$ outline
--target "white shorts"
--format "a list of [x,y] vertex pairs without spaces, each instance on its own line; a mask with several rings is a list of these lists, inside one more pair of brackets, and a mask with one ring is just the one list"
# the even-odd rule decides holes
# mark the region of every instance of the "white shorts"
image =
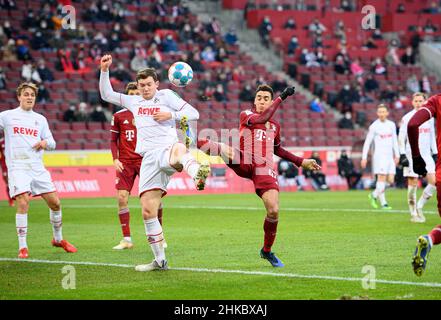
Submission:
[[373,173],[377,175],[378,174],[383,175],[396,174],[396,167],[395,162],[393,157],[374,157],[373,162]]
[[154,190],[162,190],[164,196],[167,192],[167,186],[170,180],[170,178],[177,170],[170,165],[170,154],[173,144],[163,149],[156,149],[151,152],[145,153],[142,160],[140,172],[139,187],[139,196],[141,196],[144,192]]
[[40,168],[24,169],[14,169],[8,170],[8,179],[9,193],[11,198],[14,198],[18,195],[25,193],[29,193],[34,196],[57,191],[52,181],[50,173],[43,167]]
[[[409,163],[409,167],[404,167],[403,170],[403,176],[405,177],[418,178],[419,176],[418,174],[414,173],[413,168],[413,161],[411,155],[405,154],[408,159]],[[423,158],[426,164],[426,169],[428,174],[435,174],[435,163],[431,155],[422,155]]]

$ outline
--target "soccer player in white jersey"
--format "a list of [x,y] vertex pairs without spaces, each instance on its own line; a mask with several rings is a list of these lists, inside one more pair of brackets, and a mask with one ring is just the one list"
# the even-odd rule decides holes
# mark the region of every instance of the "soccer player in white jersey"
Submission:
[[17,108],[5,111],[0,113],[0,130],[4,130],[5,140],[5,155],[8,172],[8,181],[10,196],[16,200],[17,211],[16,216],[16,226],[19,244],[19,258],[29,258],[27,240],[28,213],[30,196],[41,196],[46,202],[50,210],[50,221],[53,231],[52,246],[61,247],[67,252],[76,252],[77,248],[62,238],[62,214],[60,202],[49,172],[45,169],[42,159],[44,150],[54,150],[56,146],[46,118],[42,115],[33,111],[38,93],[38,87],[32,83],[21,83],[16,90],[19,103]]
[[377,113],[378,119],[371,124],[363,147],[361,165],[362,169],[366,169],[368,153],[372,142],[374,143],[374,150],[372,158],[373,168],[373,173],[377,176],[376,189],[368,195],[371,203],[374,208],[378,208],[377,200],[380,200],[381,208],[385,210],[390,210],[391,208],[387,203],[385,195],[386,182],[393,183],[397,165],[399,160],[399,149],[398,145],[396,127],[395,123],[387,119],[389,114],[388,109],[385,104],[380,104],[377,108]]
[[113,91],[109,78],[109,68],[112,62],[112,55],[104,55],[101,60],[101,70],[99,86],[101,97],[106,101],[126,108],[133,113],[137,130],[137,142],[135,152],[143,157],[141,167],[139,183],[139,193],[146,233],[149,242],[155,257],[152,263],[135,266],[137,271],[165,270],[168,268],[163,245],[163,234],[161,225],[158,220],[157,215],[161,201],[161,197],[167,193],[167,185],[171,177],[175,172],[184,170],[192,177],[198,190],[203,190],[206,179],[210,171],[209,166],[197,162],[188,151],[185,145],[177,141],[176,122],[186,116],[188,120],[198,120],[199,112],[170,89],[158,90],[159,80],[155,70],[150,68],[139,71],[136,80],[141,96],[126,95]]
[[425,204],[432,196],[436,190],[435,163],[432,154],[437,154],[436,138],[433,118],[423,124],[419,128],[419,148],[426,165],[428,183],[423,192],[417,204],[416,201],[419,175],[414,172],[410,145],[408,141],[407,132],[408,122],[412,117],[421,107],[425,103],[426,97],[424,93],[418,93],[413,94],[412,104],[414,109],[406,114],[402,119],[399,134],[400,162],[404,168],[404,175],[408,180],[408,203],[411,216],[411,222],[418,223],[425,223],[425,218],[423,212],[423,208]]

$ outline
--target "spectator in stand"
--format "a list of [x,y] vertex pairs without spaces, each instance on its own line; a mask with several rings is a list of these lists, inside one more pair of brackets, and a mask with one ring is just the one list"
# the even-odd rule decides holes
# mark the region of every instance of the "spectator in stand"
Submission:
[[322,24],[320,22],[317,18],[315,18],[312,23],[308,26],[308,29],[311,35],[315,35],[319,29],[321,32],[325,32],[327,31],[326,27]]
[[64,112],[63,117],[63,121],[68,122],[76,122],[77,120],[77,113],[75,105],[70,105],[68,109]]
[[383,40],[383,36],[380,29],[378,28],[376,29],[375,29],[372,35],[372,38],[375,40]]
[[396,13],[405,13],[406,11],[405,7],[403,3],[399,3],[396,10]]
[[140,70],[141,70],[148,67],[148,64],[146,59],[142,54],[141,52],[138,52],[132,59],[130,63],[130,67],[132,71],[137,72]]
[[119,36],[118,33],[114,32],[112,32],[110,38],[108,45],[109,50],[113,52],[119,52],[122,50],[121,45],[121,41]]
[[310,110],[313,112],[320,113],[324,113],[325,111],[325,110],[319,98],[316,98],[312,100],[310,104]]
[[45,60],[43,59],[39,59],[38,62],[37,69],[36,69],[40,77],[43,82],[50,82],[54,81],[54,77],[52,71],[48,68],[46,67]]
[[186,23],[185,23],[183,28],[182,29],[179,34],[179,37],[182,42],[189,43],[193,43],[194,34],[191,26],[188,22]]
[[149,33],[153,31],[152,25],[149,20],[149,16],[143,13],[142,13],[138,20],[137,29],[138,32],[143,33]]
[[213,62],[216,60],[216,56],[215,52],[212,48],[211,46],[206,46],[202,52],[201,55],[203,62],[208,63]]
[[191,65],[194,72],[204,72],[205,70],[205,69],[201,61],[201,54],[198,48],[195,48],[193,52],[190,53],[188,62],[190,66]]
[[354,129],[354,124],[352,120],[352,113],[348,111],[346,112],[345,112],[343,117],[339,120],[338,125],[339,128],[342,129]]
[[345,26],[343,20],[339,20],[335,26],[334,31],[334,36],[338,39],[347,41],[345,40],[347,39],[346,37]]
[[386,52],[385,60],[387,64],[393,66],[397,66],[401,65],[401,62],[397,52],[397,48],[395,47],[389,47],[387,54]]
[[227,102],[228,100],[226,95],[224,91],[224,86],[223,88],[222,84],[218,84],[217,83],[216,88],[213,94],[214,99],[218,102]]
[[253,102],[254,100],[254,93],[249,83],[247,83],[243,88],[239,94],[239,100],[243,102]]
[[90,116],[90,121],[95,122],[107,122],[107,119],[105,114],[101,105],[97,105],[91,113]]
[[119,81],[125,83],[133,81],[131,76],[126,70],[123,63],[121,62],[119,62],[115,71],[113,72],[112,73],[112,77],[116,78]]
[[[156,44],[152,43],[149,48],[147,52],[147,55],[149,58],[147,62],[150,68],[151,67],[156,69],[160,69],[163,61],[162,56],[158,49]],[[195,71],[195,69],[192,64],[192,66],[194,71]]]
[[48,42],[50,47],[54,50],[62,50],[66,48],[66,44],[65,40],[61,37],[61,33],[60,30],[56,30],[54,34],[49,40]]
[[371,38],[370,36],[364,45],[365,48],[372,49],[377,49],[378,47],[375,42],[375,40],[371,35]]
[[327,57],[324,53],[323,48],[317,48],[317,50],[315,54],[316,55],[316,59],[317,63],[321,66],[327,65],[328,61],[327,62]]
[[28,82],[32,81],[33,82],[39,83],[42,81],[40,76],[38,72],[34,66],[31,61],[27,60],[29,61],[25,61],[23,65],[22,64],[21,76],[24,81]]
[[[3,31],[9,40],[10,39],[14,37],[17,32],[16,31],[11,25],[9,20],[6,20],[3,24]],[[18,43],[17,44],[18,46]]]
[[89,56],[93,61],[97,61],[102,55],[102,53],[103,53],[101,49],[98,45],[99,44],[92,44],[92,45],[89,50]]
[[34,32],[39,26],[38,22],[32,9],[29,9],[25,19],[23,20],[21,25],[23,29],[28,30],[32,32]]
[[30,42],[31,48],[34,50],[46,51],[50,51],[52,49],[51,48],[46,38],[41,31],[36,31],[33,36]]
[[39,83],[38,88],[38,94],[36,100],[37,103],[45,103],[51,100],[49,92],[43,83]]
[[245,71],[242,65],[239,65],[235,67],[232,73],[232,80],[238,83],[242,83],[245,77]]
[[207,24],[206,29],[207,33],[211,35],[216,35],[220,34],[220,29],[221,31],[220,25],[218,21],[215,17],[212,17],[211,21]]
[[271,86],[275,94],[282,92],[288,85],[286,81],[281,73],[277,73],[275,78],[273,82],[272,80]]
[[363,75],[364,74],[364,70],[360,63],[360,61],[359,59],[355,59],[351,64],[350,68],[353,75],[357,77],[359,77]]
[[179,51],[178,46],[176,42],[171,34],[168,34],[165,38],[162,43],[162,51],[166,53],[176,53]]
[[395,90],[394,91],[391,84],[387,84],[385,89],[380,93],[380,100],[388,103],[392,103],[397,98],[397,94]]
[[8,61],[17,61],[17,50],[15,44],[15,40],[13,39],[9,39],[6,45],[1,47],[0,50],[1,56],[3,61],[7,62]]
[[269,48],[270,42],[270,33],[273,28],[273,26],[268,16],[265,16],[263,20],[258,29],[259,34],[261,38],[262,43],[265,47]]
[[6,76],[4,71],[3,68],[0,67],[0,90],[4,90],[7,89]]
[[438,29],[433,23],[431,19],[428,19],[426,22],[425,26],[423,28],[424,32],[427,33],[433,33],[438,31]]
[[437,14],[441,12],[439,7],[439,3],[435,2],[437,1],[432,1],[430,7],[423,10],[423,12],[431,14]]
[[352,8],[352,7],[348,0],[342,0],[341,3],[340,9],[345,12],[349,12],[353,11]]
[[368,93],[377,91],[379,88],[379,84],[378,82],[371,73],[369,73],[365,82],[364,87],[366,91]]
[[371,70],[374,74],[381,75],[385,75],[387,72],[387,70],[381,58],[376,58],[371,64],[372,68]]
[[317,61],[317,57],[315,53],[316,52],[310,51],[309,50],[305,58],[306,60],[306,66],[309,67],[320,67],[320,63]]
[[406,49],[405,53],[401,56],[401,63],[404,65],[413,65],[416,63],[416,59],[413,48],[410,46],[409,45]]
[[411,107],[411,101],[409,100],[407,92],[403,86],[399,86],[398,90],[397,91],[397,98],[395,102],[394,103],[394,108],[397,109],[406,109],[409,107]]
[[57,54],[58,58],[58,69],[67,73],[69,72],[73,72],[75,70],[74,69],[70,56],[71,54],[69,50],[66,51],[62,49],[60,51],[59,49]]
[[295,54],[298,47],[299,47],[298,38],[295,36],[293,36],[290,41],[288,45],[287,50],[288,55],[293,55]]
[[24,42],[22,39],[18,39],[16,43],[16,53],[18,60],[24,61],[28,60],[32,60],[32,57],[29,49],[27,45],[26,46]]
[[409,91],[413,94],[414,93],[420,92],[421,90],[420,84],[416,75],[412,75],[407,79],[406,83],[408,91]]
[[[315,170],[315,171],[303,169],[303,174],[304,174],[306,178],[308,178],[312,179],[313,183],[312,182],[313,187],[317,190],[329,190],[329,188],[326,182],[326,177],[324,173],[320,170]],[[320,158],[319,153],[315,150],[312,154],[311,159],[313,159],[321,166],[322,166],[322,162]]]
[[164,0],[158,0],[160,1],[156,1],[156,3],[153,8],[153,13],[157,16],[165,17],[167,14],[167,9],[165,3],[164,5]]
[[358,102],[359,99],[358,94],[353,88],[351,88],[350,84],[346,83],[343,87],[339,92],[337,98],[338,102],[341,106],[341,111],[345,112],[346,111],[351,111],[352,109],[352,105],[354,102]]
[[353,161],[348,156],[346,151],[342,151],[340,158],[337,163],[338,168],[338,172],[340,176],[344,177],[347,181],[349,189],[357,189],[358,184],[361,179],[362,175],[355,167]]
[[285,24],[284,27],[285,30],[296,30],[297,28],[296,23],[294,19],[295,18],[290,17]]
[[220,47],[216,55],[216,59],[217,61],[222,63],[228,61],[229,57],[228,56],[227,50],[223,47]]
[[236,32],[234,28],[230,28],[228,32],[226,33],[224,37],[224,41],[229,45],[235,45],[237,43],[238,39]]
[[425,74],[422,79],[421,84],[422,91],[427,94],[428,97],[431,93],[431,87],[429,78]]
[[78,122],[79,121],[84,122],[89,120],[89,116],[88,105],[84,102],[80,102],[78,106],[78,110],[76,114],[76,118]]
[[337,58],[334,64],[334,70],[337,74],[341,74],[341,75],[349,73],[348,72],[348,68],[342,56],[337,56]]

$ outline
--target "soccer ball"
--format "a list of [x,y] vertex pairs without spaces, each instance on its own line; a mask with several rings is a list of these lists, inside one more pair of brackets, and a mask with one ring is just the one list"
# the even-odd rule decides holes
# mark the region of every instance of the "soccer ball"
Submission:
[[170,82],[174,85],[178,87],[183,87],[189,84],[193,78],[193,71],[191,67],[187,63],[179,61],[172,64],[168,71],[168,77]]

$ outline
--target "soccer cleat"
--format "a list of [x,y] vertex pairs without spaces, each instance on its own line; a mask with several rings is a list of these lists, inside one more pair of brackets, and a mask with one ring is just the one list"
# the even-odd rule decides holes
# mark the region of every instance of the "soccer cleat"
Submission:
[[426,267],[428,257],[432,246],[428,235],[424,235],[426,236],[420,236],[417,241],[417,244],[413,258],[412,263],[413,268],[414,272],[417,276],[421,276],[424,271]]
[[21,248],[19,251],[18,258],[23,259],[25,259],[29,257],[28,250],[28,248]]
[[53,238],[51,242],[54,247],[62,247],[65,251],[69,253],[73,253],[77,252],[77,249],[71,244],[65,240],[61,240],[60,242],[56,242]]
[[277,258],[273,252],[265,252],[262,247],[261,251],[260,249],[260,254],[261,258],[265,259],[269,261],[273,267],[284,267],[284,265],[282,261],[278,258]]
[[373,197],[372,193],[369,193],[368,197],[370,201],[371,206],[375,209],[378,209],[377,199],[374,197]]
[[138,271],[142,272],[153,271],[163,271],[168,270],[168,264],[167,260],[163,260],[160,265],[156,260],[153,260],[152,263],[148,264],[140,265],[135,266],[135,270]]
[[381,209],[384,210],[392,210],[392,206],[391,208],[388,204],[386,204],[382,206]]
[[425,216],[424,216],[422,208],[417,208],[417,214],[420,219],[421,223],[424,223],[426,220]]
[[425,221],[425,219],[423,219],[419,216],[412,216],[410,221],[413,223],[424,223]]
[[134,247],[133,243],[124,239],[120,241],[120,243],[116,246],[112,248],[115,250],[119,250],[130,249]]
[[210,172],[210,166],[207,164],[201,164],[195,177],[194,178],[195,183],[197,191],[198,190],[204,190],[205,186],[206,180]]

